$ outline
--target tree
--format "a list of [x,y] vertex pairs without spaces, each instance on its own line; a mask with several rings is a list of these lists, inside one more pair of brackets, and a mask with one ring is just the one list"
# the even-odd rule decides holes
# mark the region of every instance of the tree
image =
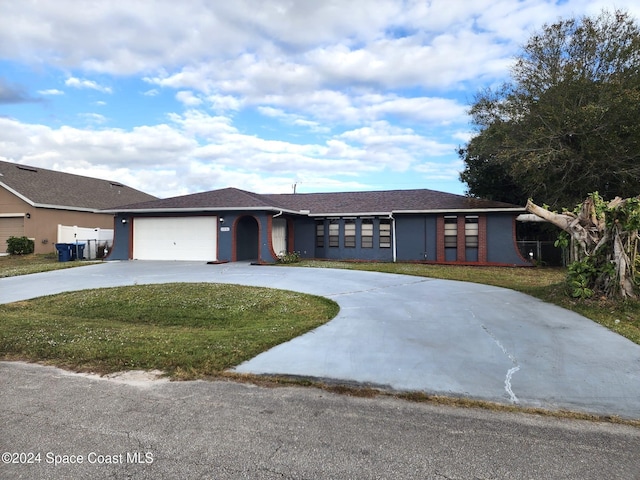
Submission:
[[619,197],[606,203],[598,193],[592,193],[572,212],[557,213],[534,204],[530,199],[527,203],[527,210],[536,216],[561,228],[565,234],[559,241],[570,247],[571,261],[569,268],[569,282],[572,288],[572,296],[586,298],[598,293],[611,297],[636,298],[638,287],[637,267],[640,259],[638,255],[640,220],[640,196],[623,200]]
[[467,184],[470,195],[523,204],[531,197],[541,198],[554,208],[580,203],[591,192],[598,191],[606,198],[636,196],[640,188],[640,43],[640,27],[627,13],[617,10],[612,14],[605,11],[596,18],[569,19],[545,26],[525,44],[512,69],[511,80],[496,90],[487,90],[478,94],[470,110],[472,122],[479,132],[458,152],[466,165],[460,179]]

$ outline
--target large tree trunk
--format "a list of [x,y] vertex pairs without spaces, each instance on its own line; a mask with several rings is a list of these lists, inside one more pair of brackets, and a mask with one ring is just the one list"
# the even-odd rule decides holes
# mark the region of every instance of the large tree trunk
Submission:
[[635,268],[639,237],[637,230],[625,230],[623,225],[619,222],[617,215],[629,201],[617,198],[607,204],[603,212],[597,213],[594,197],[589,197],[582,204],[577,214],[571,212],[555,213],[539,206],[529,200],[526,207],[527,211],[558,227],[569,234],[571,240],[570,261],[577,262],[587,259],[598,271],[590,287],[609,296],[621,296],[625,298],[636,298]]

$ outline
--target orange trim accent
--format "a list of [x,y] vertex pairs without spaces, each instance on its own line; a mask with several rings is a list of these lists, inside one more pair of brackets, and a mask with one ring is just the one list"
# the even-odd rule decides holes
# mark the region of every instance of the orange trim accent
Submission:
[[133,259],[134,239],[133,231],[134,227],[134,217],[129,217],[128,221],[129,235],[128,257],[129,261]]
[[267,229],[268,245],[269,251],[274,260],[277,258],[273,245],[273,236],[272,238],[273,232],[273,215],[269,215],[267,218]]
[[456,257],[458,262],[466,262],[466,219],[464,215],[457,215],[457,245],[456,247],[457,253]]
[[516,229],[517,221],[515,215],[512,219],[512,235],[513,245],[516,253],[520,259],[521,259],[529,265],[533,266],[535,264],[530,261],[531,260],[526,258],[522,255],[518,246],[517,239],[517,234]]

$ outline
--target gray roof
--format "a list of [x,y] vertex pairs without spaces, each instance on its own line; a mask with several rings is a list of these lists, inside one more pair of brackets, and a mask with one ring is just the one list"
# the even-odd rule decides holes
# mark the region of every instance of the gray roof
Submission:
[[109,210],[114,212],[189,211],[245,210],[258,210],[285,211],[291,213],[300,213],[314,215],[343,215],[384,214],[408,212],[449,211],[524,211],[524,207],[507,203],[492,201],[425,189],[326,193],[268,194],[258,194],[234,188],[216,190],[129,205]]
[[35,207],[54,207],[66,209],[96,211],[133,203],[158,199],[153,196],[124,185],[118,182],[65,173],[51,170],[8,162],[0,161],[0,187],[9,191]]

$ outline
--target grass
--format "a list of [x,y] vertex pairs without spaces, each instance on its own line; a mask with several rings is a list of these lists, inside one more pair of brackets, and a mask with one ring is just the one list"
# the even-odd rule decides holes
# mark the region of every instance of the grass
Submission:
[[600,298],[585,300],[574,299],[568,293],[565,283],[566,269],[545,267],[519,268],[472,266],[434,265],[411,263],[340,262],[333,261],[303,261],[295,265],[303,267],[314,267],[352,269],[411,275],[451,280],[466,281],[503,287],[529,294],[542,300],[574,311],[600,324],[640,345],[640,301],[636,300],[617,301]]
[[192,379],[218,375],[224,370],[237,365],[276,345],[307,332],[333,318],[339,309],[336,303],[325,298],[280,290],[219,284],[165,284],[133,286],[65,293],[0,306],[0,351],[3,359],[17,359],[41,362],[79,371],[89,371],[102,374],[135,369],[149,370],[158,369],[177,379]]
[[0,278],[16,276],[49,271],[70,268],[92,264],[99,262],[89,261],[79,261],[59,262],[57,256],[53,254],[41,255],[43,254],[32,254],[28,255],[16,255],[0,256]]

